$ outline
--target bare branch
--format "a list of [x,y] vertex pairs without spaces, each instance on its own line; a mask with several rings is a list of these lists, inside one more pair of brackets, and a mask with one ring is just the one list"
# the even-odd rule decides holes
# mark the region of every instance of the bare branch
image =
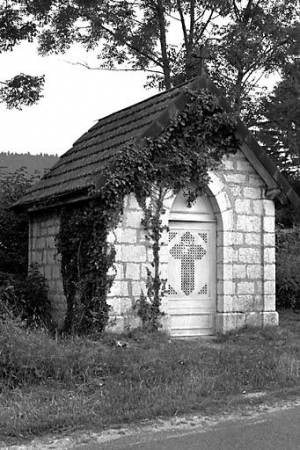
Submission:
[[177,0],[177,6],[180,17],[181,24],[184,38],[185,47],[187,50],[188,44],[188,35],[184,16],[181,5],[180,0]]
[[81,66],[89,70],[109,71],[131,72],[139,72],[137,71],[144,72],[148,72],[162,74],[164,72],[153,69],[147,68],[143,69],[133,68],[114,68],[96,67],[92,67],[87,64],[88,63],[77,62],[73,62],[65,60],[62,60],[62,61],[75,66]]
[[203,36],[207,28],[213,17],[214,11],[214,10],[213,8],[207,20],[203,26],[201,32],[198,37],[198,40]]
[[241,21],[241,17],[240,12],[237,5],[235,0],[233,0],[233,4],[235,15],[237,20]]
[[165,12],[166,16],[170,17],[171,19],[176,21],[179,22],[182,20],[177,17],[171,14],[166,11]]
[[[267,71],[262,71],[260,75],[255,79],[257,80],[252,81],[251,84],[254,88],[258,83],[261,79],[262,79],[266,72]],[[253,71],[251,72],[245,72],[245,76],[247,73],[247,75],[244,79],[243,83],[247,83],[248,82],[251,76],[253,76]]]

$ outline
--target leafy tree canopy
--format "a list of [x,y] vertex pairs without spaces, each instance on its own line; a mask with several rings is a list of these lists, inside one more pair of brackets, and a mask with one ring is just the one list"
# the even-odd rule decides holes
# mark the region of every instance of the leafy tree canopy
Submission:
[[[281,81],[276,84],[272,92],[261,99],[260,110],[260,118],[257,129],[257,138],[288,179],[294,190],[300,195],[300,91],[300,61],[296,59],[293,63],[287,64],[284,68]],[[291,206],[282,205],[278,204],[276,210],[277,222],[283,226],[288,227],[299,224],[300,216],[300,212],[295,212]]]
[[[0,54],[8,51],[12,51],[14,47],[24,41],[32,42],[37,33],[37,24],[28,13],[26,2],[14,0],[5,0],[0,6]],[[0,80],[0,101],[6,104],[9,109],[13,108],[22,109],[22,106],[29,106],[37,102],[41,97],[41,93],[44,82],[44,76],[35,76],[21,73],[8,80]]]
[[0,173],[0,320],[7,320],[8,316],[20,319],[23,326],[45,326],[53,330],[53,322],[50,315],[51,305],[47,296],[47,286],[44,278],[38,271],[36,266],[31,265],[28,272],[28,232],[29,224],[27,212],[22,212],[16,213],[10,208],[39,177],[36,175],[29,176],[25,167],[24,167],[12,173]]
[[300,53],[300,8],[298,0],[114,0],[66,0],[62,2],[55,0],[26,0],[29,13],[43,21],[43,28],[39,34],[39,49],[42,54],[65,52],[74,42],[81,43],[87,50],[99,49],[99,69],[122,70],[144,70],[149,72],[148,85],[169,88],[197,75],[204,67],[213,79],[225,89],[237,113],[247,113],[249,123],[256,114],[256,99],[252,97],[260,78],[281,68]]
[[16,214],[10,208],[25,192],[37,178],[36,176],[28,177],[27,173],[24,167],[11,174],[4,174],[0,179],[0,272],[7,272],[15,274],[26,274],[28,269],[28,217],[25,212]]
[[[0,7],[0,52],[10,51],[22,41],[38,40],[41,55],[66,52],[73,43],[80,43],[88,50],[97,50],[100,70],[140,70],[148,72],[148,86],[162,89],[177,85],[205,70],[230,99],[236,113],[241,115],[248,126],[262,126],[265,136],[260,135],[267,147],[272,146],[282,156],[290,160],[298,157],[297,97],[294,91],[298,89],[295,77],[300,64],[296,63],[300,52],[300,0],[6,0]],[[0,81],[0,101],[5,102],[8,108],[18,108],[35,103],[40,97],[44,78],[20,74],[10,80]],[[283,81],[268,98],[259,84],[261,78],[279,71],[283,76]]]
[[[251,125],[255,119],[257,112],[257,102],[254,94],[260,77],[282,68],[287,62],[291,62],[300,50],[300,6],[298,0],[66,0],[6,0],[0,8],[0,52],[8,51],[24,40],[30,41],[37,38],[39,42],[39,51],[42,55],[66,52],[73,43],[80,43],[88,50],[98,50],[99,68],[113,70],[142,70],[148,72],[148,85],[169,88],[195,76],[204,68],[219,85],[224,88],[236,111],[243,114]],[[4,81],[0,90],[0,101],[5,101],[8,107],[19,107],[33,103],[40,98],[44,78],[20,74],[11,80]]]
[[284,67],[282,80],[277,84],[271,94],[263,98],[261,108],[262,119],[259,125],[259,138],[271,155],[276,159],[279,166],[287,172],[296,174],[299,169],[300,157],[300,61],[298,60]]

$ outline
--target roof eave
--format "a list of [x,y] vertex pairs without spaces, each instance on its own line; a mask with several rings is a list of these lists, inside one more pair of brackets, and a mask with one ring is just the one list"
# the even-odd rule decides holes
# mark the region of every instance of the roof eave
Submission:
[[[296,209],[300,208],[300,199],[296,193],[271,159],[267,154],[259,145],[245,125],[238,118],[236,128],[238,137],[240,138],[240,148],[244,155],[267,185],[267,196],[273,197],[278,196],[279,200],[284,204],[288,199]],[[156,139],[168,126],[172,118],[183,111],[189,100],[184,89],[181,93],[171,100],[169,104],[163,111],[140,136],[137,136],[135,140],[142,145],[146,138]],[[31,211],[56,207],[66,203],[74,203],[91,197],[87,194],[90,186],[81,190],[65,193],[35,201],[24,202],[19,205],[15,205],[16,208],[28,209]],[[202,75],[185,84],[186,87],[193,90],[200,89],[207,89],[218,99],[218,103],[226,112],[231,113],[233,112],[228,102],[211,80]],[[91,181],[97,188],[99,183],[103,184],[98,175]]]
[[269,198],[273,198],[278,197],[279,201],[283,204],[290,202],[294,207],[296,209],[300,208],[300,199],[297,193],[293,189],[287,180],[281,173],[277,166],[264,150],[263,150],[247,128],[239,119],[236,127],[238,135],[242,138],[241,149],[244,155],[252,165],[267,185],[269,192]]
[[66,193],[58,195],[51,197],[47,197],[38,201],[33,201],[23,202],[19,204],[17,203],[12,206],[12,209],[17,210],[26,210],[30,213],[37,211],[47,210],[63,206],[63,205],[75,203],[88,200],[93,197],[88,193],[89,188],[85,188],[77,191],[72,191],[72,193]]

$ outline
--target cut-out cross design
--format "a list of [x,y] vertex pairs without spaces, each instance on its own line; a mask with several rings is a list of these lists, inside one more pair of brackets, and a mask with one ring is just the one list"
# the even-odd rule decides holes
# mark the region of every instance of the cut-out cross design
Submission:
[[187,295],[191,294],[195,288],[195,260],[201,260],[207,253],[205,249],[200,245],[195,244],[195,239],[190,232],[185,232],[181,238],[180,244],[176,244],[170,249],[170,253],[174,259],[178,259],[181,260],[181,290]]

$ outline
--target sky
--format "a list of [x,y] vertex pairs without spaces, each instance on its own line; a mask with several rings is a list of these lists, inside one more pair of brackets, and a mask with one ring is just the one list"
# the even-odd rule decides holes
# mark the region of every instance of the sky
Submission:
[[28,107],[23,107],[22,111],[14,110],[8,110],[4,104],[0,102],[0,152],[26,153],[37,154],[44,153],[61,155],[72,147],[73,143],[94,124],[97,120],[121,109],[143,100],[155,94],[156,90],[146,90],[143,86],[146,80],[146,74],[141,72],[118,72],[91,70],[70,63],[87,63],[94,68],[98,64],[95,55],[87,53],[82,48],[74,46],[66,55],[53,55],[45,57],[38,56],[34,43],[23,42],[11,52],[0,53],[0,80],[4,81],[20,73],[35,75],[45,74],[46,78],[43,97],[38,104]]

